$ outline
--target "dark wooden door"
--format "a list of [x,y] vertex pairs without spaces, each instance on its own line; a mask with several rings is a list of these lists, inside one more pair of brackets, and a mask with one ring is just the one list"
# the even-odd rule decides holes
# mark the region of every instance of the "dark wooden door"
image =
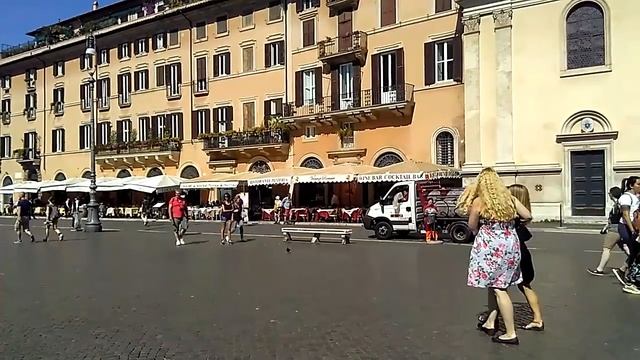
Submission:
[[352,11],[345,11],[339,15],[338,20],[338,45],[339,51],[347,51],[351,49],[353,45],[352,36],[353,29],[352,18]]
[[605,170],[604,166],[605,156],[604,151],[575,151],[571,153],[571,189],[572,215],[577,216],[601,216],[605,215],[605,207],[606,203],[605,194]]

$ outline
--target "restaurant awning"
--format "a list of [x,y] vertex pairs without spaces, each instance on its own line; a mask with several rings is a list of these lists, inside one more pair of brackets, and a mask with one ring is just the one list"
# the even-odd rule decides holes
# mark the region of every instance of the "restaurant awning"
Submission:
[[70,186],[77,184],[86,180],[82,178],[71,178],[66,180],[58,181],[54,180],[43,183],[39,190],[41,192],[60,191],[64,191]]
[[362,183],[377,182],[389,182],[415,180],[422,180],[444,178],[456,178],[460,177],[460,173],[458,169],[451,168],[446,166],[442,166],[420,161],[410,160],[380,168],[375,168],[371,171],[366,173],[362,173],[357,176],[357,181]]
[[[115,186],[104,186],[107,184],[119,180],[123,181],[131,178],[124,178],[120,179],[109,177],[102,177],[100,178],[96,178],[97,191],[100,192],[108,191],[123,190],[120,188],[115,188]],[[71,185],[65,187],[65,192],[78,193],[90,193],[90,179],[82,179],[81,181]]]
[[13,191],[15,193],[38,193],[40,189],[42,186],[47,184],[48,182],[26,181],[26,182],[14,184]]
[[293,177],[304,175],[308,175],[313,174],[319,170],[302,167],[289,167],[287,168],[279,169],[269,172],[259,174],[251,179],[247,180],[249,186],[269,185],[286,184],[290,184]]
[[231,178],[234,174],[216,173],[187,180],[183,180],[180,185],[180,188],[185,189],[202,189],[225,188],[236,188],[240,181],[236,181],[226,180]]
[[340,164],[317,170],[312,173],[293,177],[295,183],[331,183],[350,182],[356,179],[359,174],[368,173],[374,170],[374,167],[368,165],[345,163],[347,164]]
[[182,178],[176,176],[166,175],[159,175],[161,176],[148,177],[135,180],[129,182],[124,186],[128,189],[148,193],[158,192],[159,193],[169,192],[180,188],[180,184],[184,181]]

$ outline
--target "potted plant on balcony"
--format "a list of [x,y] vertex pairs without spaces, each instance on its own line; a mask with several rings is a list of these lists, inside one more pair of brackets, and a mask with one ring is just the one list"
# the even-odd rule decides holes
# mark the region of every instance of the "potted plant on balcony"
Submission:
[[18,148],[20,149],[15,149],[13,152],[13,156],[15,159],[22,160],[24,157],[25,153],[25,149],[23,148]]
[[353,131],[352,127],[346,124],[343,124],[338,130],[338,135],[340,136],[342,147],[344,148],[353,146]]

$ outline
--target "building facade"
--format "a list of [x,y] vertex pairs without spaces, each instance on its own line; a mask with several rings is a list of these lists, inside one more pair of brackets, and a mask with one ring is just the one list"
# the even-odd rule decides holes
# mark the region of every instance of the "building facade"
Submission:
[[[1,50],[0,73],[2,84],[1,168],[3,185],[26,180],[42,180],[87,177],[90,164],[92,94],[95,104],[98,175],[119,177],[167,174],[191,178],[218,172],[269,171],[288,166],[325,167],[345,160],[380,166],[408,159],[430,161],[457,167],[463,162],[464,111],[463,106],[461,25],[459,9],[453,0],[436,0],[423,2],[335,0],[262,1],[182,0],[128,0],[107,6],[32,32],[35,42]],[[93,59],[85,54],[85,39],[90,32],[95,37],[97,53]]]
[[634,62],[623,50],[633,53],[638,47],[633,22],[628,15],[640,9],[640,3],[631,1],[589,0],[530,0],[510,1],[460,0],[464,9],[464,27],[465,125],[466,135],[464,172],[469,180],[484,166],[494,166],[508,183],[519,182],[530,188],[535,216],[539,219],[557,219],[561,216],[570,222],[592,222],[608,213],[608,188],[620,185],[622,178],[637,173],[640,169],[633,133],[633,121],[637,116],[632,106]]

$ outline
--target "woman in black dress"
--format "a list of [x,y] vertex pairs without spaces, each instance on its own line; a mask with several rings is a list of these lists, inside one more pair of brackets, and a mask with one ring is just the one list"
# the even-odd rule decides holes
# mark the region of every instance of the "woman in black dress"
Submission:
[[230,233],[232,221],[233,213],[233,204],[230,197],[230,193],[225,193],[221,205],[222,206],[221,217],[222,224],[221,231],[221,245],[232,244],[232,242],[230,239]]

